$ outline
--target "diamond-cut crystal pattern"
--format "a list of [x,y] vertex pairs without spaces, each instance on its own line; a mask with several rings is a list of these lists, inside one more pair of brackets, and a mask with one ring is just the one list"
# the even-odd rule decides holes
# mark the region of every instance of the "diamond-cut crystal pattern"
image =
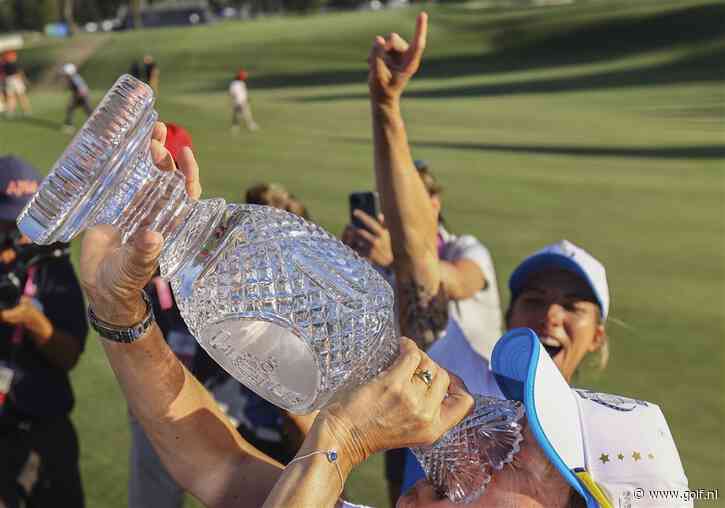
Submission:
[[[233,375],[268,398],[272,392],[275,403],[293,411],[307,411],[320,408],[338,389],[365,381],[387,366],[398,351],[393,316],[393,291],[371,265],[321,228],[285,211],[252,205],[228,205],[224,222],[218,229],[226,237],[216,241],[220,251],[207,255],[205,271],[196,281],[188,297],[181,296],[182,278],[172,280],[180,309],[190,329],[213,358],[226,367],[231,366]],[[281,326],[301,341],[315,364],[307,366],[318,370],[313,393],[304,393],[280,382],[279,370],[290,360],[275,357],[273,353],[285,350],[266,346],[256,355],[243,346],[250,334],[218,334],[207,337],[208,324],[243,319],[247,328],[259,321]],[[280,392],[289,400],[278,400]]]
[[524,414],[524,409],[520,402],[504,400],[479,395],[475,397],[475,406],[472,414],[443,436],[440,440],[430,447],[411,449],[431,481],[453,502],[471,502],[483,493],[493,474],[512,461],[515,454],[519,451],[522,438],[520,422]]

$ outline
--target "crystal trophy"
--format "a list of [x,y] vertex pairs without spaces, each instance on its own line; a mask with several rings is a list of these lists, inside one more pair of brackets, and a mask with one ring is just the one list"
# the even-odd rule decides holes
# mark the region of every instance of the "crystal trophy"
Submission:
[[17,220],[20,230],[37,243],[67,242],[87,227],[99,224],[116,225],[124,242],[142,226],[160,232],[165,238],[160,260],[161,275],[171,283],[181,315],[203,349],[232,376],[270,402],[291,412],[304,414],[323,407],[337,391],[363,383],[390,365],[398,354],[393,291],[372,265],[318,226],[288,212],[264,206],[228,204],[222,199],[191,200],[186,193],[184,179],[180,172],[162,172],[155,167],[149,151],[151,133],[157,119],[152,89],[126,74],[117,80],[53,167]]

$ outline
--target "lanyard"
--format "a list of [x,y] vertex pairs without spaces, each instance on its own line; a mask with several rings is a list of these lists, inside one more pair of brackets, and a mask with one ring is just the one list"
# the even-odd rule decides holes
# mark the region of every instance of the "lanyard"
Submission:
[[[34,281],[35,272],[37,267],[34,265],[28,268],[27,279],[22,294],[31,298],[37,294],[37,286]],[[11,337],[11,341],[14,346],[19,345],[22,340],[24,328],[22,325],[17,325],[14,329]]]

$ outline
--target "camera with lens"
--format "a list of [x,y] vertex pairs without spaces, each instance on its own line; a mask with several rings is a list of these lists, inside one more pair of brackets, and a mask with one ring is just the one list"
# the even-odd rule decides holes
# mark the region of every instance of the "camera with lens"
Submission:
[[14,308],[19,304],[27,278],[28,271],[32,266],[48,260],[61,258],[69,255],[69,244],[59,243],[48,245],[24,244],[20,243],[21,234],[17,229],[6,232],[0,232],[0,249],[12,248],[16,253],[16,258],[4,273],[0,273],[0,310]]

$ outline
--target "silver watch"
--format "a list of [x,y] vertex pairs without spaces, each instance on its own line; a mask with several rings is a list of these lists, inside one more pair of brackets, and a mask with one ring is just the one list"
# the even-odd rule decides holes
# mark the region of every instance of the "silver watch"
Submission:
[[151,301],[146,292],[142,290],[141,293],[146,305],[146,316],[138,323],[129,327],[121,327],[107,323],[99,319],[93,311],[90,305],[88,306],[87,313],[90,324],[99,335],[104,338],[115,342],[126,343],[133,343],[144,335],[150,326],[155,322],[155,318]]

